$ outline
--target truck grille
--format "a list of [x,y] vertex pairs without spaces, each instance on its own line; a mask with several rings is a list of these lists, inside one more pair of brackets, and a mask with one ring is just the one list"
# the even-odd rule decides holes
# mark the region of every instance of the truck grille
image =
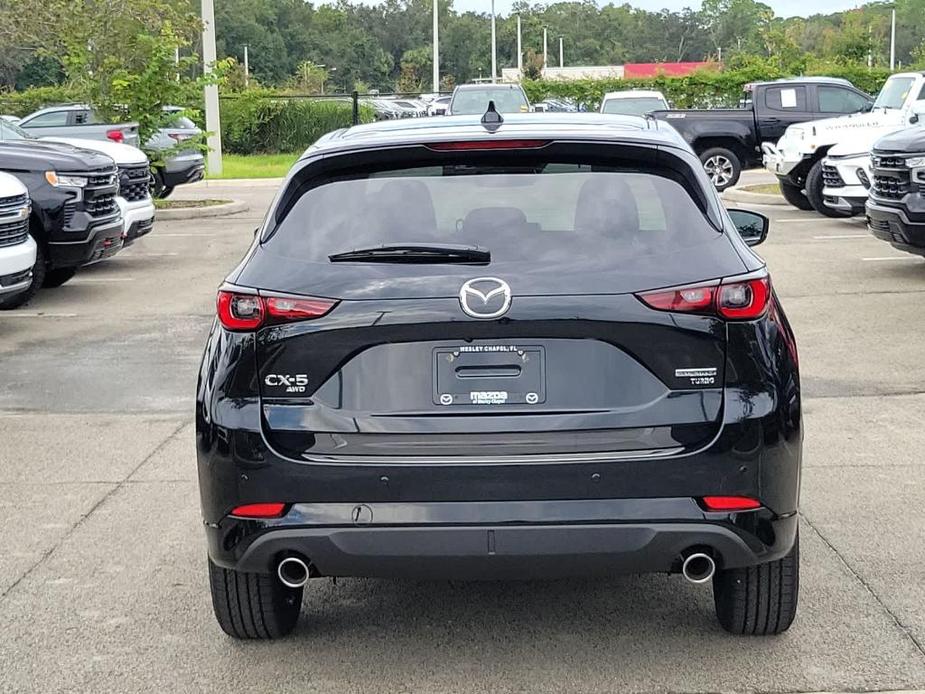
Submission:
[[93,217],[105,217],[114,214],[118,209],[114,194],[102,194],[85,200],[85,209],[88,214]]
[[88,178],[88,187],[103,187],[113,185],[116,180],[116,172],[108,172],[104,173],[85,174]]
[[25,241],[28,235],[28,217],[17,221],[0,224],[0,247],[16,245]]
[[875,168],[905,168],[905,163],[903,158],[896,156],[888,156],[874,155],[872,159],[872,163]]
[[830,188],[844,187],[845,183],[838,171],[836,167],[829,165],[823,165],[822,170],[822,174],[824,186]]
[[28,195],[23,194],[21,195],[5,197],[0,198],[0,218],[17,212],[24,207],[29,206],[29,200]]
[[23,217],[23,211],[28,209],[30,202],[28,195],[23,194],[14,196],[0,197],[0,247],[16,245],[25,241],[28,235],[29,222],[28,213]]
[[119,167],[120,189],[120,195],[127,201],[132,202],[144,200],[150,197],[150,173],[147,166],[142,165],[135,167]]
[[901,200],[910,190],[909,176],[908,172],[902,172],[898,171],[892,174],[880,173],[875,173],[873,180],[873,192],[875,196],[883,199],[894,200]]

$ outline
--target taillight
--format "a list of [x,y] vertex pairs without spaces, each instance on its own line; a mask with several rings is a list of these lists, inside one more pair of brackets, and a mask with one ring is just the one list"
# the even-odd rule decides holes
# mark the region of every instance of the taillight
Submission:
[[257,503],[242,505],[235,508],[229,513],[230,516],[242,518],[277,518],[282,516],[285,508],[285,503]]
[[510,140],[499,139],[495,140],[465,141],[433,143],[425,145],[430,149],[437,151],[457,151],[490,150],[531,149],[537,149],[546,146],[550,142],[547,140]]
[[766,276],[742,281],[724,280],[720,283],[713,282],[700,285],[666,289],[638,294],[637,298],[650,307],[658,310],[715,315],[731,320],[751,320],[762,316],[767,309],[770,297],[770,279]]
[[709,511],[734,511],[753,510],[761,507],[761,503],[754,498],[741,496],[707,496],[702,498],[703,506]]
[[124,133],[119,129],[113,129],[106,132],[107,139],[117,143],[124,143]]
[[263,296],[239,293],[233,291],[219,290],[217,300],[217,311],[220,322],[226,329],[236,331],[248,331],[255,330],[265,325],[284,323],[311,319],[324,316],[338,303],[334,300],[277,296]]

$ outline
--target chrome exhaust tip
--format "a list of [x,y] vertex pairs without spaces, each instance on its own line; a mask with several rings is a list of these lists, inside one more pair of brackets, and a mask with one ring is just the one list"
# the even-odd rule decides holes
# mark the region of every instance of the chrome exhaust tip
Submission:
[[277,570],[279,580],[286,586],[294,589],[303,587],[307,582],[310,575],[309,568],[303,560],[297,557],[287,557],[280,561]]
[[707,554],[701,552],[697,552],[689,555],[685,558],[682,567],[682,573],[685,579],[694,584],[702,584],[707,582],[713,577],[716,567],[714,559]]

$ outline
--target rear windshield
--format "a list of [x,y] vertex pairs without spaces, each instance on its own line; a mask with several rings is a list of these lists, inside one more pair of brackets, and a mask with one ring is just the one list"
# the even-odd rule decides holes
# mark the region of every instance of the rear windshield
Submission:
[[610,99],[605,101],[602,112],[608,114],[642,116],[653,111],[666,109],[667,105],[662,100],[655,97],[635,97],[631,98],[624,98]]
[[328,255],[385,244],[428,243],[476,245],[491,251],[491,262],[548,262],[577,253],[600,259],[669,252],[700,244],[719,235],[680,183],[660,175],[632,170],[608,170],[579,164],[552,163],[520,169],[513,167],[436,166],[374,173],[364,178],[332,181],[303,193],[264,244],[276,254],[308,261],[329,262]]
[[522,91],[513,88],[507,89],[461,90],[456,93],[452,100],[450,107],[454,115],[483,114],[487,109],[489,101],[494,101],[496,111],[503,113],[515,113],[528,111],[529,105]]

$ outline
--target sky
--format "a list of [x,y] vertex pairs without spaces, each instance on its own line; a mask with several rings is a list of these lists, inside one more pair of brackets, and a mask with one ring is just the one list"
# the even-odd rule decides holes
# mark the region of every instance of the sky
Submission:
[[[853,8],[863,3],[861,0],[812,0],[808,2],[804,0],[761,0],[772,8],[777,16],[786,17],[799,15],[804,16],[812,14],[826,14]],[[629,0],[630,5],[654,11],[666,8],[675,11],[688,7],[699,10],[700,0],[656,0],[652,2],[641,2]],[[479,11],[486,12],[490,11],[490,0],[454,0],[453,5],[457,11]],[[513,0],[495,0],[496,12],[505,15],[509,14]],[[611,0],[616,4],[622,4],[623,0]],[[598,0],[598,4],[606,4],[607,0]],[[551,3],[555,0],[539,0]]]

